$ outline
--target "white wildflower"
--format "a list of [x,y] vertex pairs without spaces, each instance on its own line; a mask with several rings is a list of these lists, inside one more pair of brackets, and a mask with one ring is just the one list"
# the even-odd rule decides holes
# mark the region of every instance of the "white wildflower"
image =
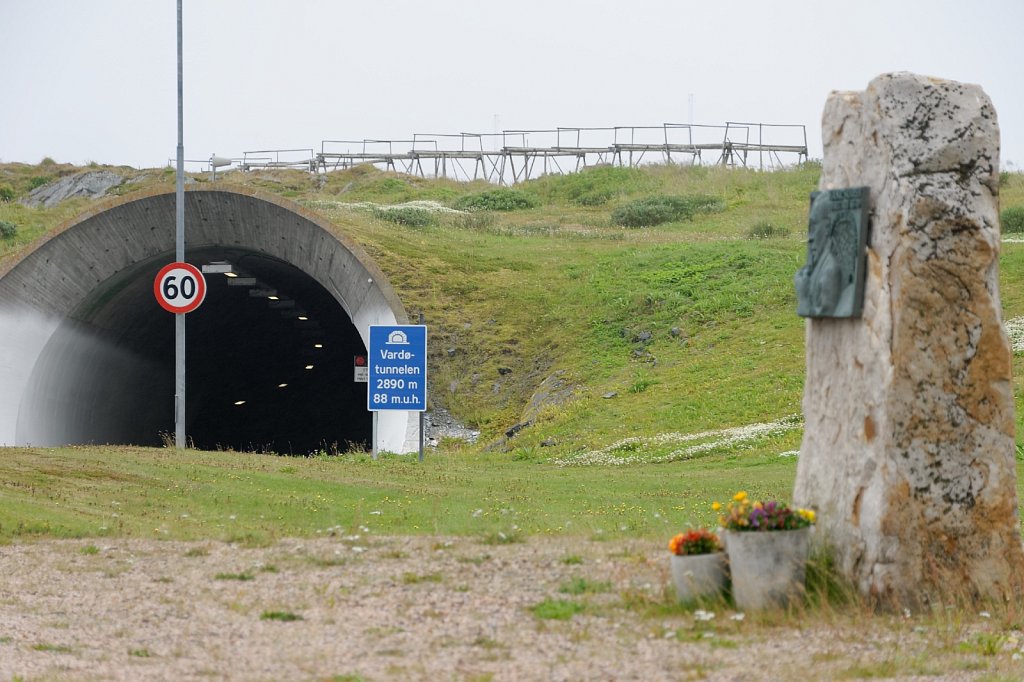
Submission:
[[378,204],[371,202],[344,202],[324,200],[304,202],[307,206],[321,210],[346,210],[369,211],[390,211],[411,208],[422,210],[433,213],[446,214],[464,214],[467,212],[447,207],[439,202],[430,200],[417,200],[396,204]]
[[736,613],[730,616],[731,620],[739,622],[739,621],[743,621],[745,617],[745,613]]
[[1004,324],[1006,332],[1014,352],[1019,352],[1024,351],[1024,316],[1007,320]]
[[709,621],[715,618],[715,613],[703,610],[696,610],[694,613],[695,620],[700,621]]
[[[745,426],[690,434],[671,432],[648,437],[635,436],[623,439],[601,449],[571,454],[563,458],[553,460],[558,466],[623,465],[642,463],[661,463],[688,459],[702,453],[722,449],[728,449],[747,442],[789,431],[800,426],[800,415],[791,415],[770,423],[758,423]],[[654,456],[645,455],[644,451],[669,445],[692,443],[696,441],[704,441],[673,450],[666,454]]]

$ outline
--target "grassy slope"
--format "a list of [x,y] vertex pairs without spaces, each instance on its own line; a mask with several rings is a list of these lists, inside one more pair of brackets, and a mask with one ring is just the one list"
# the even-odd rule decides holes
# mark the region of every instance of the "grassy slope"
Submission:
[[3,481],[0,491],[0,538],[47,536],[67,537],[118,536],[193,539],[209,538],[260,544],[281,537],[315,535],[333,528],[356,534],[363,525],[378,533],[477,535],[498,541],[528,534],[549,534],[600,538],[645,537],[660,539],[686,523],[711,523],[710,499],[727,499],[738,485],[749,488],[753,495],[787,496],[792,480],[792,459],[783,461],[773,456],[742,458],[714,457],[693,462],[613,470],[600,467],[561,469],[544,463],[495,454],[471,455],[451,449],[431,454],[422,465],[409,458],[386,458],[376,463],[362,457],[291,459],[265,455],[125,448],[71,448],[55,449],[9,448],[0,459]]
[[[604,448],[626,437],[691,432],[772,420],[799,412],[803,377],[803,323],[796,315],[791,276],[803,262],[807,196],[818,180],[815,167],[772,174],[710,168],[658,167],[644,170],[598,169],[574,176],[541,178],[519,188],[540,198],[540,207],[504,214],[442,217],[432,226],[413,228],[389,223],[339,204],[358,201],[389,203],[428,198],[448,203],[488,186],[406,178],[359,168],[316,179],[294,171],[229,176],[229,182],[254,186],[310,204],[365,246],[385,271],[414,318],[421,311],[431,329],[431,399],[482,430],[485,444],[519,420],[531,394],[549,373],[562,369],[577,387],[575,401],[547,409],[512,441],[513,453],[499,456],[449,442],[423,466],[400,462],[285,460],[261,456],[123,449],[6,450],[1,458],[0,538],[37,533],[63,535],[120,534],[263,539],[368,523],[380,531],[482,533],[542,532],[660,536],[688,521],[710,521],[706,502],[743,486],[755,494],[788,496],[795,461],[777,456],[799,444],[799,428],[718,449],[690,461],[645,466],[558,468],[550,461],[589,449]],[[653,194],[711,194],[725,200],[725,211],[655,228],[625,229],[611,224],[610,211],[627,200]],[[19,238],[0,242],[0,259],[88,204],[79,199],[48,211],[0,203],[0,218],[20,225]],[[1024,315],[1024,246],[1006,245],[1003,252],[1003,303],[1007,318]],[[64,173],[64,168],[0,165],[0,183],[9,182],[23,195],[35,177]],[[789,238],[755,241],[743,237],[762,220],[789,229]],[[667,455],[679,445],[647,442],[642,447],[626,443],[615,454]],[[1003,191],[1004,206],[1024,204],[1023,177],[1015,174]],[[173,175],[154,170],[134,186],[172,183]]]
[[[433,396],[493,438],[518,420],[524,403],[543,376],[562,368],[581,386],[580,401],[538,428],[525,431],[516,440],[528,447],[553,436],[565,448],[590,447],[635,431],[694,429],[738,424],[795,413],[799,404],[803,325],[794,315],[790,279],[803,258],[798,238],[768,244],[733,240],[763,217],[789,226],[795,236],[800,233],[807,193],[817,181],[814,170],[776,174],[769,182],[763,174],[702,169],[660,168],[648,173],[603,169],[606,176],[590,183],[626,189],[602,207],[583,207],[569,199],[579,178],[546,178],[523,187],[546,201],[541,208],[493,216],[489,223],[468,228],[450,219],[430,228],[372,227],[357,235],[388,272],[411,312],[423,312],[431,327]],[[728,210],[690,222],[637,230],[619,228],[610,223],[611,207],[634,196],[657,191],[669,194],[710,193],[727,199]],[[707,401],[706,388],[736,381],[741,374],[752,394],[767,398],[759,409],[740,394],[732,401]],[[779,318],[766,327],[753,354],[743,348],[752,329],[760,329],[767,318]],[[410,195],[376,196],[365,197],[394,202]],[[680,402],[679,386],[696,387]],[[615,391],[620,398],[603,402],[598,396]],[[639,379],[649,390],[631,394]],[[649,343],[633,341],[645,332],[652,334]],[[504,380],[498,369],[513,369]]]

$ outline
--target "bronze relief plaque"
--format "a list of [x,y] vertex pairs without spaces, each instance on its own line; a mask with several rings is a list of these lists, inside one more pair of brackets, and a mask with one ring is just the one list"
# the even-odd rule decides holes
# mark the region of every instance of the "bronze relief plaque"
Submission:
[[862,314],[868,230],[869,187],[852,188],[811,192],[807,261],[795,277],[798,305],[797,314],[804,317],[835,318],[855,318]]

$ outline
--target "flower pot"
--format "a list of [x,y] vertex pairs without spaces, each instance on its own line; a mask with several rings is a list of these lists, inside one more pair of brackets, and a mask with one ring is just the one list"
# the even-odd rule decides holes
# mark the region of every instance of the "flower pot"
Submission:
[[732,592],[737,608],[745,610],[758,610],[783,606],[804,596],[805,568],[809,550],[810,527],[794,530],[726,532],[726,551],[728,556],[732,581]]
[[670,555],[672,577],[678,600],[683,603],[696,601],[700,599],[717,597],[725,588],[727,577],[727,565],[725,552],[715,552],[710,554],[690,555]]

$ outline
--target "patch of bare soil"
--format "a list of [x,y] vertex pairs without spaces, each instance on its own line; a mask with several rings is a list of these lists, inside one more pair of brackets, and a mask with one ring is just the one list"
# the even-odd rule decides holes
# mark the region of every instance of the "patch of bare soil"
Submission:
[[488,544],[472,538],[337,536],[308,540],[286,540],[267,548],[247,548],[232,544],[133,540],[53,541],[0,546],[0,680],[666,680],[831,679],[860,665],[868,676],[899,652],[890,675],[928,675],[928,679],[976,679],[984,670],[916,669],[901,662],[925,659],[932,640],[902,625],[858,625],[855,618],[815,619],[811,625],[794,616],[773,624],[725,610],[712,614],[675,609],[667,595],[668,555],[664,547],[647,542],[593,542],[534,538],[522,543]]

